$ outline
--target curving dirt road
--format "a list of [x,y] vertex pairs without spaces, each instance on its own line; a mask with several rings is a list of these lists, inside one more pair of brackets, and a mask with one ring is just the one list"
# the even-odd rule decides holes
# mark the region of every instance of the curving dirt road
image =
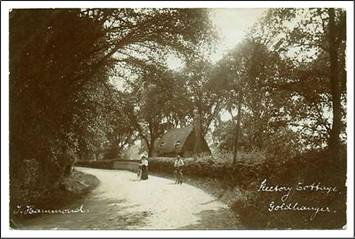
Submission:
[[171,180],[150,175],[148,181],[137,181],[135,173],[119,170],[111,170],[84,168],[78,168],[77,170],[94,175],[101,181],[100,185],[85,198],[77,201],[66,208],[71,209],[81,208],[78,213],[62,214],[45,214],[27,221],[26,225],[22,225],[21,229],[114,229],[118,230],[129,229],[237,229],[236,220],[232,212],[227,206],[210,195],[197,188],[187,184],[177,185]]

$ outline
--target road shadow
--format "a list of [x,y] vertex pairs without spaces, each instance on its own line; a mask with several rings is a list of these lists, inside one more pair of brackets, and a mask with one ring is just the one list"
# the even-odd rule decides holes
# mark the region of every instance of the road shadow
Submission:
[[218,201],[218,199],[214,199],[209,201],[201,203],[199,204],[204,205],[205,205]]
[[140,182],[142,180],[136,179],[131,178],[131,179],[128,180],[131,182]]
[[44,214],[34,217],[22,218],[18,225],[18,230],[68,230],[66,229],[75,230],[126,230],[143,228],[146,224],[148,216],[151,216],[151,212],[147,211],[132,211],[131,209],[140,205],[127,205],[127,200],[117,200],[107,199],[95,200],[88,198],[90,199],[78,200],[71,204],[66,206],[66,208],[77,208],[82,206],[85,212],[83,213],[61,214]]
[[[231,230],[242,229],[240,225],[239,221],[233,213],[229,208],[220,208],[222,209],[214,210],[205,210],[193,215],[199,216],[197,217],[201,218],[194,224],[193,224],[178,228],[178,230],[217,230],[215,229],[222,230]],[[211,202],[206,202],[209,203]]]

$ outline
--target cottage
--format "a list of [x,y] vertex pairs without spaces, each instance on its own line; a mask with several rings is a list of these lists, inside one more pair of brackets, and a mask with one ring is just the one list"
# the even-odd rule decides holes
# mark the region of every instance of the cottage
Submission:
[[[210,155],[211,152],[206,141],[202,135],[198,140],[192,126],[189,127],[179,128],[174,128],[169,130],[160,138],[156,140],[155,145],[155,150],[154,155],[157,156],[174,157],[178,154],[180,154],[184,157],[193,157],[195,149],[197,154],[206,154]],[[195,144],[199,141],[199,147]]]

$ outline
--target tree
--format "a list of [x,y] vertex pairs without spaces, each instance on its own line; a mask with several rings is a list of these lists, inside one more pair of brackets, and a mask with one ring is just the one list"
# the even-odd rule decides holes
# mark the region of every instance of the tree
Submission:
[[219,123],[215,125],[215,128],[212,135],[217,147],[220,151],[225,151],[232,152],[234,151],[235,143],[235,123],[232,121],[220,121]]
[[173,102],[173,93],[172,88],[173,84],[173,80],[167,71],[161,71],[152,66],[134,83],[134,87],[131,94],[135,98],[134,103],[134,117],[135,127],[147,147],[149,156],[151,156],[154,150],[154,143],[157,138],[164,133],[165,129],[169,128],[170,122],[167,121],[163,122],[163,119],[167,117],[170,113],[170,107]]
[[[137,99],[134,103],[134,112],[131,118],[139,135],[144,141],[148,149],[149,156],[153,154],[155,140],[162,135],[166,129],[173,127],[187,125],[188,119],[185,113],[191,110],[184,91],[183,82],[180,76],[168,71],[164,60],[167,53],[173,49],[181,56],[186,58],[190,57],[197,51],[199,43],[207,44],[213,39],[213,32],[205,10],[181,10],[178,11],[181,17],[189,17],[188,23],[183,28],[180,24],[182,20],[174,21],[170,27],[166,29],[167,33],[162,35],[160,31],[153,35],[162,38],[153,43],[149,41],[143,44],[139,41],[130,45],[129,47],[118,52],[120,57],[116,62],[117,75],[122,78],[126,79],[126,83],[131,84],[131,94]],[[169,9],[164,9],[161,16],[154,20],[154,24],[161,23],[162,20],[167,21],[174,20],[177,16],[175,10]],[[169,19],[168,14],[173,14],[173,19]],[[193,26],[202,28],[197,31]],[[156,11],[148,14],[155,15]],[[173,28],[175,28],[172,32],[168,32]],[[173,88],[175,92],[171,92]]]
[[[58,9],[28,10],[13,10],[10,14],[10,133],[11,176],[23,181],[19,168],[23,167],[23,159],[32,158],[40,162],[41,185],[49,188],[56,184],[63,174],[63,170],[79,148],[84,149],[89,146],[94,148],[109,136],[107,122],[101,118],[106,114],[107,101],[105,102],[104,89],[111,88],[108,84],[112,75],[126,70],[125,78],[134,77],[134,73],[140,70],[145,63],[155,61],[164,53],[174,50],[188,55],[201,41],[211,38],[210,24],[207,17],[207,11],[198,9]],[[126,117],[120,117],[116,125],[125,124]],[[92,90],[99,85],[99,90]],[[102,103],[103,107],[95,107]]]
[[[260,150],[264,148],[266,139],[271,135],[273,131],[284,124],[285,118],[279,110],[285,103],[282,99],[282,95],[272,89],[270,86],[278,77],[280,68],[282,63],[277,53],[269,51],[266,46],[252,39],[246,39],[220,61],[216,70],[215,80],[220,83],[215,83],[216,87],[221,87],[224,100],[224,107],[231,113],[233,122],[235,119],[234,148],[234,156],[233,162],[236,162],[238,150],[238,144],[241,133],[241,126],[243,129],[243,134],[247,135],[248,141],[255,148]],[[233,115],[234,109],[236,109],[237,116]]]
[[134,128],[130,120],[129,114],[130,112],[130,106],[127,102],[128,95],[121,93],[116,90],[107,82],[99,82],[85,87],[86,90],[81,92],[78,97],[78,107],[75,109],[73,126],[72,131],[78,143],[77,151],[80,159],[85,160],[92,158],[93,153],[96,157],[97,160],[99,154],[105,152],[104,158],[115,158],[119,157],[123,149],[134,141],[135,137]]
[[193,109],[195,109],[199,116],[201,120],[201,133],[204,137],[208,131],[211,122],[215,119],[219,112],[221,108],[221,99],[214,87],[212,80],[213,78],[213,65],[206,60],[200,57],[196,57],[190,62],[187,65],[182,71],[182,77],[184,78],[186,83],[185,88],[191,103],[192,109],[190,113],[190,117],[193,118]]
[[138,137],[135,131],[134,123],[131,121],[132,113],[132,107],[129,102],[130,94],[123,94],[113,90],[112,94],[117,95],[116,97],[110,97],[110,100],[112,108],[106,113],[108,129],[107,130],[107,142],[106,146],[109,150],[109,155],[106,155],[106,157],[111,158],[116,158],[121,156],[122,151],[134,142]]
[[[75,110],[78,105],[78,95],[85,90],[82,83],[84,79],[75,80],[77,75],[89,68],[89,60],[95,59],[103,54],[94,51],[97,35],[103,35],[103,26],[88,18],[80,17],[80,9],[74,10],[15,10],[10,13],[10,116],[11,120],[10,129],[10,151],[11,159],[10,168],[14,175],[21,173],[24,159],[32,158],[39,161],[41,181],[37,184],[46,187],[51,187],[61,178],[63,170],[71,159],[77,143],[71,129],[75,118]],[[93,82],[98,81],[97,77],[93,76],[89,79]],[[96,73],[103,69],[99,68]],[[22,175],[18,175],[20,180]]]
[[[295,74],[284,77],[286,80],[280,84],[280,89],[288,91],[304,99],[304,104],[313,111],[317,118],[314,118],[313,131],[319,131],[319,125],[327,132],[326,139],[329,150],[336,156],[340,146],[340,135],[345,133],[343,120],[345,116],[344,104],[346,91],[345,57],[346,17],[344,10],[331,8],[327,9],[315,8],[317,9],[272,9],[254,30],[253,35],[259,39],[261,39],[271,48],[279,52],[292,63],[295,70],[290,70]],[[319,103],[328,105],[330,102],[330,110],[332,114],[331,126],[329,127],[325,116],[327,108],[319,107]],[[328,71],[323,71],[325,66]],[[318,66],[322,66],[320,71]],[[306,83],[307,87],[301,87],[305,85]],[[321,125],[319,121],[323,122]]]

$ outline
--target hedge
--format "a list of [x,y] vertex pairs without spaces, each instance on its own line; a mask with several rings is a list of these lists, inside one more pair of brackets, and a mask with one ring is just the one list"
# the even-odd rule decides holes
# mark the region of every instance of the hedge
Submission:
[[[260,167],[260,161],[254,159],[254,164],[249,161],[237,161],[235,166],[232,165],[232,162],[227,162],[223,160],[215,159],[209,156],[207,156],[194,159],[195,158],[184,158],[185,167],[184,165],[184,175],[191,177],[208,178],[220,179],[219,180],[225,181],[226,185],[230,185],[230,186],[238,184],[239,187],[245,188],[254,182],[259,178],[261,172]],[[169,174],[173,174],[174,170],[174,158],[160,157],[150,157],[149,160],[149,171],[158,173]]]

